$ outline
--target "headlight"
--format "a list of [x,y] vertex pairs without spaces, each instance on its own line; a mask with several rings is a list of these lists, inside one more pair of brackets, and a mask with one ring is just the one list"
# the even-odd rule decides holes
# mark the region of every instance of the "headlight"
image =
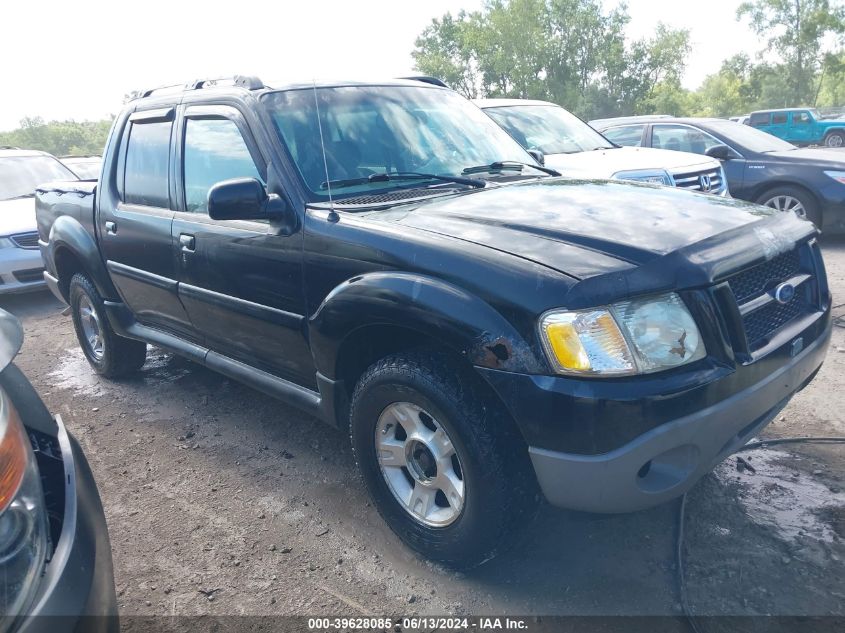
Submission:
[[845,184],[845,171],[825,171],[824,173],[828,176],[832,178],[842,184]]
[[16,246],[15,245],[10,238],[6,237],[0,237],[0,249],[10,248],[14,248]]
[[576,311],[555,310],[544,314],[540,322],[541,338],[549,358],[557,373],[582,375],[627,375],[660,371],[698,360],[706,356],[706,350],[695,322],[680,297],[674,293],[620,302],[606,308]]
[[648,170],[637,170],[621,171],[613,174],[612,178],[623,180],[628,180],[642,182],[646,182],[668,186],[674,186],[674,181],[667,171],[658,169],[656,170],[650,169]]
[[[7,395],[0,390],[0,614],[12,618],[26,611],[33,597],[44,564],[47,548],[47,522],[40,480],[29,440],[16,411]],[[0,620],[0,631],[10,622],[4,622]]]

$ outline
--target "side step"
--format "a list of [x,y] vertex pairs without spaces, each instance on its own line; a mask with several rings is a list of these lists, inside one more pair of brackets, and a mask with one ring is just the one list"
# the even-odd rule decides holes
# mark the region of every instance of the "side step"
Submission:
[[325,419],[331,410],[323,405],[320,393],[294,383],[163,331],[139,324],[123,303],[105,301],[104,305],[110,322],[115,332],[122,336],[147,342],[198,363],[266,394],[279,399],[333,425],[337,425],[334,419]]

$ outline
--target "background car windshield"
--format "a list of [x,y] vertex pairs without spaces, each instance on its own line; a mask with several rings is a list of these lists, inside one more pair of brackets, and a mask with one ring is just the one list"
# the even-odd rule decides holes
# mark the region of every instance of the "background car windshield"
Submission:
[[101,159],[83,158],[76,159],[72,158],[70,159],[62,159],[65,165],[71,169],[80,179],[87,180],[94,180],[98,179],[100,173]]
[[[419,172],[459,176],[465,168],[500,161],[533,163],[533,159],[512,139],[476,107],[459,95],[447,90],[419,87],[344,86],[340,87],[289,90],[267,94],[263,101],[304,182],[313,193],[322,198],[327,197],[326,180],[332,181],[364,178],[373,174],[404,172]],[[331,191],[334,196],[408,186],[410,181],[396,180],[389,182],[368,182]],[[324,162],[317,116],[318,102],[325,157]]]
[[27,195],[34,195],[35,188],[42,183],[54,180],[77,180],[76,176],[69,170],[55,159],[49,156],[10,156],[0,158],[0,200],[6,200]]
[[729,143],[741,146],[753,152],[787,151],[796,149],[795,146],[772,135],[749,126],[729,121],[717,121],[709,123],[709,127],[716,133],[724,136]]
[[545,154],[573,153],[593,150],[604,147],[611,147],[611,143],[588,125],[562,108],[555,106],[525,106],[495,107],[484,110],[525,148],[538,149]]

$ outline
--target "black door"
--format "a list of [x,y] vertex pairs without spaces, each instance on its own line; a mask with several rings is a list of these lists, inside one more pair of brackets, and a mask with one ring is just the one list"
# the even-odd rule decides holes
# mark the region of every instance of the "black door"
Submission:
[[174,248],[180,272],[179,295],[198,333],[202,334],[209,349],[307,386],[315,385],[314,367],[306,340],[302,278],[302,232],[284,237],[269,221],[214,221],[207,215],[207,193],[212,185],[223,180],[240,177],[254,177],[266,183],[266,165],[241,114],[230,106],[191,106],[186,108],[180,129],[179,211],[175,214],[173,225]]
[[103,205],[98,216],[98,232],[107,267],[119,293],[139,321],[148,325],[173,331],[181,335],[190,335],[192,328],[187,315],[177,295],[177,268],[172,256],[172,208],[171,163],[174,108],[141,111],[131,115],[122,135],[116,178],[119,199],[115,205]]

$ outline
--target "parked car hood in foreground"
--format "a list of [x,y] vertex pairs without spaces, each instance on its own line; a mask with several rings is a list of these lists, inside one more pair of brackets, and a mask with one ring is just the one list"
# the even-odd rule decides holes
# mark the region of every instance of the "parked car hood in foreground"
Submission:
[[22,326],[17,318],[4,310],[0,309],[0,371],[6,368],[16,356],[22,345],[24,335]]
[[36,230],[35,202],[34,198],[22,198],[11,200],[4,200],[0,201],[0,236],[4,236],[27,232],[32,232]]
[[545,156],[545,166],[558,170],[564,175],[568,176],[592,178],[609,178],[618,172],[651,169],[662,169],[674,173],[701,170],[709,168],[718,169],[719,165],[715,159],[690,153],[651,148],[635,147],[621,147],[617,148],[567,154],[550,154]]
[[[745,226],[783,213],[744,202],[647,184],[556,178],[537,182],[494,188],[418,205],[365,214],[372,220],[391,222],[474,243],[535,262],[578,279],[635,268],[685,247],[728,233],[751,233]],[[759,256],[759,252],[729,252],[736,248],[748,250],[743,238],[729,245],[727,238],[711,240],[719,255],[710,254],[712,266],[704,274],[710,275],[714,266],[733,265],[740,258]],[[812,225],[790,214],[782,218],[777,234],[753,237],[751,250],[761,239],[788,242],[792,234],[812,232]]]

